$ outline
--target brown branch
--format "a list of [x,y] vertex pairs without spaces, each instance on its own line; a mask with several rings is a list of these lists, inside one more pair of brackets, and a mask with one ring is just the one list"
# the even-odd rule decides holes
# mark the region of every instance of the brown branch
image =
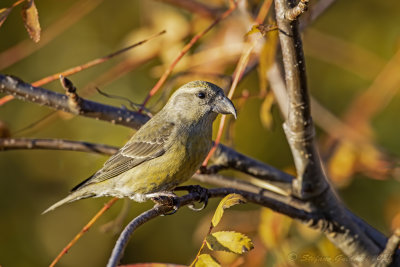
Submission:
[[73,67],[63,71],[59,73],[57,73],[41,79],[32,83],[33,86],[41,86],[57,79],[60,75],[65,76],[69,76],[76,73],[81,71],[95,66],[105,62],[115,57],[143,44],[157,37],[166,33],[166,31],[164,30],[147,38],[143,40],[133,44],[114,52],[102,57],[94,59],[79,66]]
[[[19,99],[32,102],[50,107],[51,108],[71,113],[75,113],[68,103],[68,96],[50,91],[40,87],[34,87],[24,82],[17,78],[0,74],[0,92],[10,94]],[[127,110],[98,103],[81,98],[80,109],[79,115],[106,121],[126,126],[137,129],[147,121],[149,117],[140,113]]]
[[[298,17],[306,11],[308,6],[309,0],[300,0],[297,5],[291,8],[286,10],[284,16],[287,20],[293,21],[298,19]],[[290,4],[290,1],[289,2]]]
[[194,36],[189,42],[189,43],[184,46],[180,52],[173,61],[150,91],[143,102],[142,104],[143,108],[154,94],[156,94],[165,82],[170,74],[177,64],[186,53],[192,48],[194,44],[214,27],[222,20],[229,16],[236,8],[238,3],[234,2],[232,6],[211,23],[208,27],[199,33]]
[[283,16],[288,9],[284,0],[277,0],[275,4],[277,23],[280,30],[279,35],[282,51],[285,74],[286,87],[289,99],[288,118],[284,124],[284,128],[294,159],[297,172],[297,179],[294,180],[293,187],[293,193],[298,197],[305,199],[319,194],[327,188],[327,184],[326,179],[320,178],[324,176],[314,139],[314,128],[311,116],[305,69],[305,61],[302,49],[302,44],[297,20],[291,22]]
[[69,250],[93,225],[97,220],[100,217],[119,199],[117,198],[113,198],[105,204],[102,209],[98,211],[94,217],[84,226],[81,230],[62,250],[52,262],[49,266],[50,267],[54,267],[56,264]]
[[102,154],[111,155],[115,154],[118,150],[118,148],[111,146],[80,141],[73,141],[58,139],[39,139],[17,138],[0,138],[0,151],[12,150],[23,149],[37,149],[60,150],[65,150],[96,153]]
[[26,39],[15,45],[0,53],[0,70],[4,69],[12,65],[48,44],[50,42],[73,25],[98,6],[104,0],[88,0],[84,1],[77,1],[68,9],[54,22],[50,24],[50,26],[42,31],[42,37],[40,43],[33,43],[30,39]]
[[197,14],[204,17],[211,18],[216,18],[222,13],[222,9],[212,7],[200,2],[193,0],[158,0],[158,1],[167,3],[189,11],[190,13]]

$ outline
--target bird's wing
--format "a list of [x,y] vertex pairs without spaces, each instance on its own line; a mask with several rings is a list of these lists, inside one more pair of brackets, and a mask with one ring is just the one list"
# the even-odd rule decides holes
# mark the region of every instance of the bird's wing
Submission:
[[171,142],[168,142],[174,127],[174,123],[165,123],[162,125],[151,125],[152,127],[145,127],[150,125],[145,125],[144,127],[149,129],[141,129],[133,136],[131,140],[114,155],[109,158],[104,164],[103,168],[90,177],[74,187],[71,191],[75,191],[87,185],[100,182],[117,176],[147,161],[158,157],[164,154]]

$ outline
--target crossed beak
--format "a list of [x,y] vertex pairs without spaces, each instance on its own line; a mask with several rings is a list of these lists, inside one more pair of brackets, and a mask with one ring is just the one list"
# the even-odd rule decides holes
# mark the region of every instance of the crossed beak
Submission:
[[219,95],[216,100],[215,103],[215,105],[213,109],[214,112],[224,114],[232,114],[235,118],[236,120],[237,116],[236,110],[230,99],[223,95]]

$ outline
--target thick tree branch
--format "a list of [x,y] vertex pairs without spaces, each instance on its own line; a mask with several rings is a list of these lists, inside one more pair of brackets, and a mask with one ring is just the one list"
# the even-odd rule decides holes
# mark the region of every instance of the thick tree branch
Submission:
[[283,60],[287,93],[289,98],[287,118],[284,128],[293,156],[298,176],[293,181],[293,194],[314,206],[321,214],[323,220],[310,222],[313,226],[322,230],[330,240],[348,256],[354,265],[370,265],[376,262],[382,248],[373,238],[374,233],[369,226],[360,227],[364,222],[353,217],[338,199],[333,190],[329,185],[322,169],[321,162],[314,140],[314,128],[311,117],[309,96],[307,86],[304,57],[302,49],[302,44],[299,32],[297,16],[293,22],[286,17],[288,9],[294,11],[295,1],[275,0],[275,7],[277,23],[280,30],[279,34]]
[[279,36],[281,45],[285,74],[286,87],[289,99],[288,118],[284,124],[284,128],[293,156],[297,172],[297,178],[293,182],[293,193],[298,197],[306,199],[319,194],[325,190],[328,185],[324,176],[322,169],[318,152],[314,140],[314,128],[311,117],[310,107],[305,68],[305,61],[302,49],[302,43],[297,20],[291,21],[285,18],[285,13],[294,6],[294,1],[289,1],[291,6],[288,7],[285,0],[276,0],[275,5],[277,24],[280,30]]

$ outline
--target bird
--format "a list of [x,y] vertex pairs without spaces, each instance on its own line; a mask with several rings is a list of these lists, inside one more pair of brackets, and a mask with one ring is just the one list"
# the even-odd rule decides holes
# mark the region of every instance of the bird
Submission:
[[120,198],[129,198],[137,202],[142,202],[164,196],[169,197],[174,196],[173,191],[175,187],[189,179],[199,168],[212,147],[212,125],[218,114],[232,114],[236,120],[237,114],[236,110],[230,99],[226,97],[223,90],[215,84],[205,81],[192,81],[182,86],[173,93],[163,108],[140,128],[130,139],[130,140],[104,163],[103,167],[91,176],[74,187],[68,196],[57,202],[44,211],[43,214],[48,212],[64,204],[87,198],[109,196]]

